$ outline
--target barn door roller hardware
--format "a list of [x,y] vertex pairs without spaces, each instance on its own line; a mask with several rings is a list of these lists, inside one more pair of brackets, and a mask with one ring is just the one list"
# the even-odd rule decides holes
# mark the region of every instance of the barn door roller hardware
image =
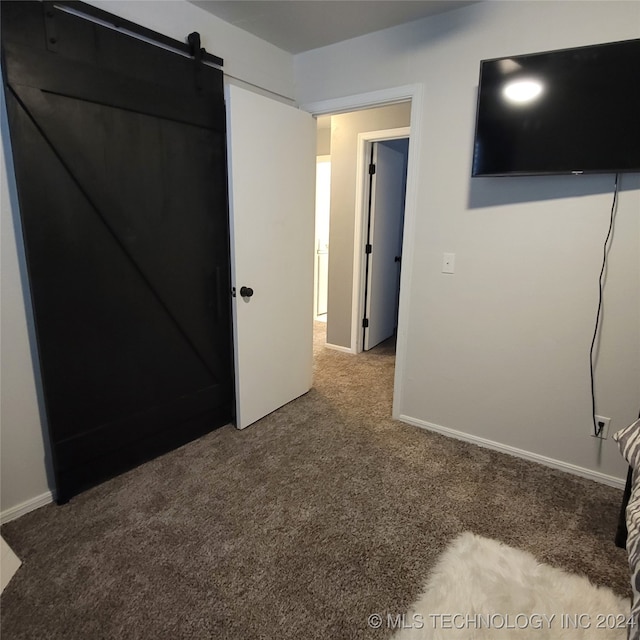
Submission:
[[[55,24],[55,18],[56,10],[63,11],[106,27],[118,30],[137,38],[191,57],[195,57],[190,37],[195,34],[190,34],[187,42],[182,42],[90,5],[76,0],[56,0],[43,2],[47,46],[54,52],[57,48],[58,37]],[[223,67],[223,59],[207,52],[200,45],[200,36],[196,33],[198,41],[198,62],[219,67]]]
[[202,73],[201,74],[203,55],[207,53],[204,48],[201,47],[201,40],[199,32],[193,32],[188,35],[187,41],[190,47],[190,55],[194,58],[195,72],[195,85],[198,92],[202,92],[202,83],[201,79]]

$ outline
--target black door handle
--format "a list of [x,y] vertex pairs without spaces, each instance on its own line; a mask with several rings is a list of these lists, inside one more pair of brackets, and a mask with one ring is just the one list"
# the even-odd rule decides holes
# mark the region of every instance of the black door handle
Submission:
[[254,292],[252,288],[244,286],[243,285],[240,289],[240,296],[249,298],[253,296]]

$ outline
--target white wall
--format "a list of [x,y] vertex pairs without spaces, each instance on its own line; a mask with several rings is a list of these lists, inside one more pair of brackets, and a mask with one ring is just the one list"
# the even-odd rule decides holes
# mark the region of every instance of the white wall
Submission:
[[[9,145],[4,93],[0,92],[0,128],[2,139],[0,154],[0,376],[0,480],[2,521],[20,512],[20,507],[26,503],[38,505],[51,501],[51,495],[45,465],[45,449],[30,344],[32,329],[30,302],[22,287],[25,266],[19,223],[15,217],[17,207],[12,158]],[[29,305],[28,314],[24,306]]]
[[[456,431],[463,437],[520,453],[606,480],[625,477],[625,466],[612,439],[602,442],[590,437],[591,413],[588,356],[597,305],[597,282],[614,184],[613,175],[470,179],[479,60],[483,59],[640,37],[640,3],[608,1],[598,2],[486,2],[295,56],[297,100],[303,104],[417,83],[424,85],[421,139],[411,141],[419,147],[417,206],[412,235],[413,260],[402,268],[409,271],[410,289],[404,292],[397,376],[402,392],[394,409],[407,420],[429,428]],[[627,173],[622,179],[616,228],[611,251],[596,383],[598,413],[612,418],[612,431],[632,422],[640,409],[640,175]],[[456,274],[446,275],[440,273],[443,252],[456,252]]]
[[[3,115],[1,181],[2,195],[2,275],[1,286],[2,320],[1,419],[0,427],[1,449],[1,485],[0,518],[5,521],[51,500],[52,483],[47,480],[45,446],[38,402],[37,384],[29,339],[32,312],[25,307],[26,294],[21,240],[15,195],[8,187],[4,153],[9,149],[8,133]],[[251,35],[216,18],[202,9],[183,1],[112,2],[95,0],[90,4],[182,41],[191,31],[200,31],[203,45],[208,51],[225,59],[224,71],[239,79],[286,97],[293,96],[293,59],[291,55]],[[13,182],[13,173],[11,169],[9,181]]]

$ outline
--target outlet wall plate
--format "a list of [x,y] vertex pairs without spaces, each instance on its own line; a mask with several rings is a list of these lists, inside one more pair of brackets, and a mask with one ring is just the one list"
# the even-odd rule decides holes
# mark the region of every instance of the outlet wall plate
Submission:
[[596,436],[593,432],[593,425],[592,430],[591,436],[601,439],[607,439],[609,433],[609,429],[611,418],[596,415],[595,418],[596,425],[599,425],[599,423],[603,423],[604,425],[599,435]]

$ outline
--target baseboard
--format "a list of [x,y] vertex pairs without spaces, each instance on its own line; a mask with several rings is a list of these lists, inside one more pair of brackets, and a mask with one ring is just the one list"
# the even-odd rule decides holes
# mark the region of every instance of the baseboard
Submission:
[[403,422],[450,437],[531,461],[565,472],[592,480],[613,487],[623,489],[625,485],[625,480],[538,454],[500,443],[483,438],[404,415],[400,415],[398,419]]
[[329,343],[325,343],[325,345],[324,346],[330,349],[338,351],[345,353],[353,354],[354,352],[351,348],[333,344]]
[[20,504],[10,508],[0,513],[0,524],[5,524],[22,516],[23,515],[48,504],[53,501],[53,495],[51,491],[48,491],[44,493]]

